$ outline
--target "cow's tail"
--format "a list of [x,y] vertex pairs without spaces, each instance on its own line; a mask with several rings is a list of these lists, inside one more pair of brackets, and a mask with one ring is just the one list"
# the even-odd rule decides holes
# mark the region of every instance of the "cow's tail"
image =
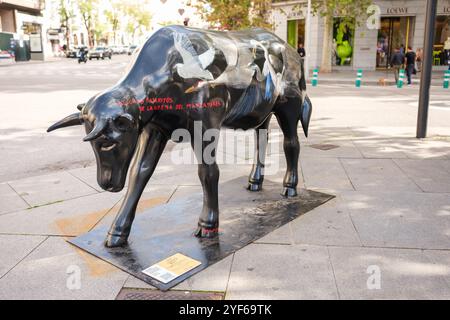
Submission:
[[312,104],[309,98],[306,93],[306,81],[304,65],[304,59],[301,59],[300,67],[301,69],[301,74],[299,82],[299,87],[302,94],[302,103],[300,117],[300,121],[302,125],[302,127],[306,137],[308,137],[308,133],[309,125],[312,113]]

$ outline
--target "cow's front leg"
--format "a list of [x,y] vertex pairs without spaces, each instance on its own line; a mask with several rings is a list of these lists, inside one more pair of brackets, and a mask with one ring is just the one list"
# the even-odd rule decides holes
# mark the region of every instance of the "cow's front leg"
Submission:
[[203,207],[199,218],[198,225],[195,235],[198,237],[212,238],[218,234],[219,222],[218,189],[219,173],[219,169],[216,162],[216,153],[219,136],[219,130],[211,127],[207,125],[203,126],[197,120],[197,126],[191,134],[191,141],[194,152],[198,162],[198,173],[203,191]]
[[140,135],[132,165],[130,170],[130,174],[128,188],[126,194],[119,211],[110,229],[105,242],[106,247],[116,247],[121,246],[127,243],[128,238],[135,215],[138,202],[146,185],[153,173],[166,144],[167,139],[160,131],[147,126]]
[[216,163],[212,164],[199,164],[198,171],[203,190],[203,206],[201,214],[199,218],[198,227],[195,233],[196,237],[205,237],[209,238],[218,235],[219,219],[218,194],[219,168]]

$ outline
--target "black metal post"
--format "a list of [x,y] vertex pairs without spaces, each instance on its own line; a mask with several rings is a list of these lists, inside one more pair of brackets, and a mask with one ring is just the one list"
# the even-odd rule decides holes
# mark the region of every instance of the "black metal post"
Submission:
[[429,95],[432,76],[433,53],[435,26],[437,7],[437,0],[428,0],[427,5],[424,40],[423,61],[420,88],[419,105],[417,127],[417,138],[425,138],[427,133],[427,127],[429,103],[430,98]]

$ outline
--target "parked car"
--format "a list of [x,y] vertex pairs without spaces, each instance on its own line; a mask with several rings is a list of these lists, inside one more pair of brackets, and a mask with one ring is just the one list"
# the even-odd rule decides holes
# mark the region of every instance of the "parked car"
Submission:
[[121,51],[120,49],[121,54],[127,54],[128,50],[128,46],[124,45],[125,46],[121,46]]
[[94,49],[90,50],[88,54],[89,60],[95,59],[99,60],[100,59],[104,60],[106,58],[112,59],[112,50],[106,47],[95,47]]
[[114,45],[110,46],[109,48],[112,52],[114,54],[119,54],[121,53],[121,49],[120,46]]
[[127,51],[128,55],[132,55],[137,48],[137,45],[131,45],[129,46]]

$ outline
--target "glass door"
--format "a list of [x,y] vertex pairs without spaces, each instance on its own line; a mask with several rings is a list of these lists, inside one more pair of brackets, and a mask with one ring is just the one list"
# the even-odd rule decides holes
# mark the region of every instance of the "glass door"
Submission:
[[377,68],[387,68],[390,62],[392,56],[396,48],[400,48],[405,54],[408,46],[413,46],[413,34],[415,19],[414,17],[386,17],[381,19],[381,24],[378,32],[376,64]]

